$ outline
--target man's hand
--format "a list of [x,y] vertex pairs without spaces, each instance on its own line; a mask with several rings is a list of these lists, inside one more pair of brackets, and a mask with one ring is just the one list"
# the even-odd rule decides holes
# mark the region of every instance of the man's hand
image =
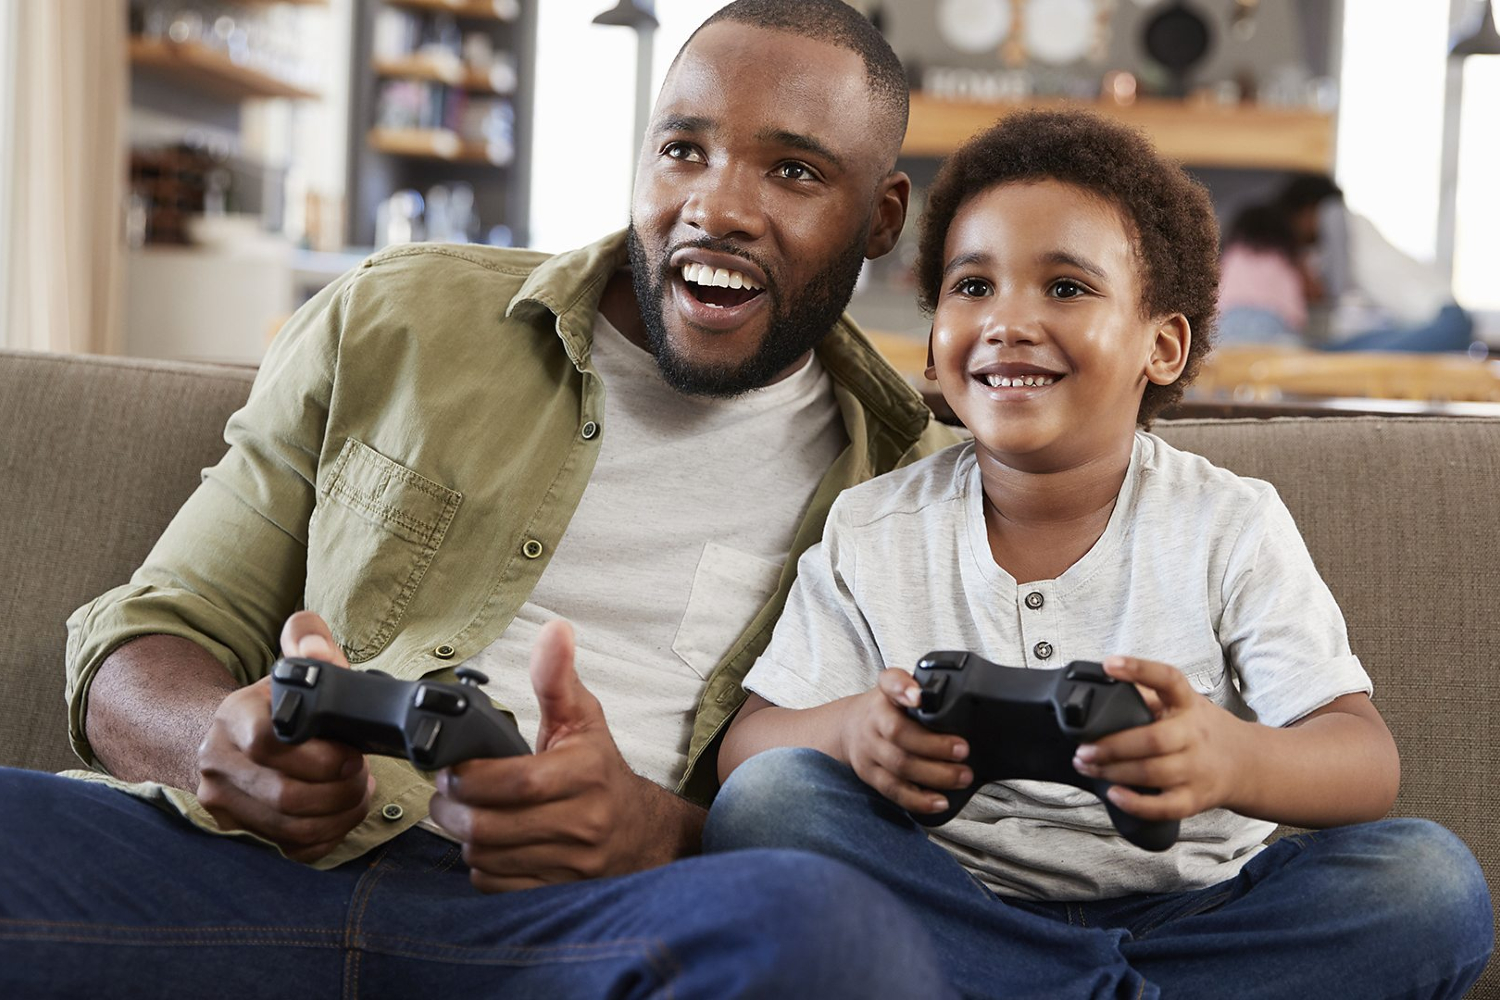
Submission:
[[[1249,756],[1243,747],[1249,725],[1195,691],[1181,672],[1169,665],[1125,657],[1108,657],[1104,662],[1105,671],[1115,679],[1136,683],[1158,720],[1148,725],[1135,727],[1078,747],[1073,763],[1079,773],[1117,783],[1107,794],[1116,807],[1146,820],[1183,819],[1225,804],[1239,783],[1239,773]],[[1160,789],[1156,795],[1133,792],[1128,785]]]
[[610,735],[600,703],[584,686],[574,670],[575,645],[572,627],[561,619],[542,627],[531,654],[530,674],[540,707],[541,722],[534,755],[468,761],[438,773],[438,790],[431,802],[431,817],[461,842],[473,885],[489,893],[628,873],[665,863],[688,851],[701,832],[703,812],[630,770]]
[[894,668],[883,671],[870,691],[847,698],[841,737],[843,757],[864,782],[901,807],[915,813],[939,813],[950,806],[945,796],[933,793],[933,789],[965,789],[973,780],[972,770],[961,763],[969,754],[966,741],[951,734],[934,733],[907,715],[906,709],[919,704],[921,690],[914,677],[906,671]]
[[[278,843],[290,858],[308,863],[329,853],[368,814],[374,783],[363,755],[347,746],[317,738],[292,746],[277,740],[271,725],[271,681],[267,678],[229,694],[220,705],[198,751],[199,781],[196,796],[223,829],[245,829]],[[320,659],[347,668],[347,662],[325,622],[315,614],[303,610],[286,621],[281,637],[282,653]]]

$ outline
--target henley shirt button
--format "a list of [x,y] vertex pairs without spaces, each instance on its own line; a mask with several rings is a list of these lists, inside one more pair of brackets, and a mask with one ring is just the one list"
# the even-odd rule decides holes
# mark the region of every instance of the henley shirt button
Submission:
[[1044,596],[1039,592],[1032,592],[1027,594],[1024,600],[1026,607],[1033,610],[1037,610],[1043,607],[1044,603]]
[[586,440],[591,440],[598,434],[598,424],[591,420],[584,423],[581,429],[582,437]]
[[528,539],[524,544],[522,548],[523,554],[529,559],[535,559],[540,557],[543,552],[543,547],[542,543],[535,539]]
[[396,803],[388,803],[381,809],[381,814],[384,819],[391,822],[399,821],[403,817],[404,813],[403,807]]
[[1040,659],[1044,660],[1050,658],[1054,651],[1050,643],[1044,641],[1036,644],[1033,650],[1035,656]]
[[441,659],[449,659],[453,657],[456,651],[454,646],[445,643],[438,646],[433,651],[435,656]]

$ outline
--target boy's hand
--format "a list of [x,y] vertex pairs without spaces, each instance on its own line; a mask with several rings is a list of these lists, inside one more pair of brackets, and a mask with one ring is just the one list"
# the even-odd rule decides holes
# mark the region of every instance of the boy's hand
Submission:
[[932,789],[953,790],[965,788],[973,781],[972,770],[960,763],[969,754],[966,741],[951,734],[934,733],[907,715],[906,709],[918,705],[921,690],[914,677],[906,671],[892,668],[882,672],[874,689],[849,699],[841,734],[844,758],[864,782],[901,807],[915,813],[937,813],[949,808],[946,796],[934,794]]
[[[1106,794],[1120,809],[1146,820],[1184,819],[1226,803],[1237,785],[1246,757],[1239,747],[1249,725],[1195,691],[1180,671],[1166,664],[1117,656],[1104,659],[1104,669],[1112,678],[1137,684],[1157,718],[1154,723],[1125,730],[1078,748],[1073,763],[1079,773],[1116,783]],[[1142,794],[1125,787],[1129,785],[1160,789],[1160,794]]]

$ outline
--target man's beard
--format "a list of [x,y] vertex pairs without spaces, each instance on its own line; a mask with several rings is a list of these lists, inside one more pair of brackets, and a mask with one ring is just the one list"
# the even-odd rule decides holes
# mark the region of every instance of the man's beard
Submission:
[[[859,235],[801,288],[792,292],[780,288],[768,268],[731,241],[707,238],[688,245],[753,261],[766,273],[772,309],[766,335],[752,356],[737,364],[703,362],[686,355],[669,342],[664,316],[668,283],[674,272],[668,251],[658,263],[651,262],[632,223],[626,237],[635,293],[650,349],[664,378],[673,389],[688,395],[728,398],[765,386],[824,339],[847,305],[864,259],[865,236]],[[862,234],[868,226],[862,226],[855,232]]]

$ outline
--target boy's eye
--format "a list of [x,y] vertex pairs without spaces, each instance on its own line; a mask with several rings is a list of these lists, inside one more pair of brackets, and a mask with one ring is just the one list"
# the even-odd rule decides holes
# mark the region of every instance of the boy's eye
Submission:
[[665,145],[662,151],[663,155],[671,159],[686,161],[702,161],[702,156],[691,143],[680,141],[674,141]]
[[960,280],[955,286],[955,290],[958,294],[971,297],[981,297],[989,293],[989,283],[980,278],[968,277]]
[[1086,293],[1087,289],[1082,285],[1070,279],[1059,279],[1052,284],[1051,290],[1054,297],[1065,299],[1076,298]]

